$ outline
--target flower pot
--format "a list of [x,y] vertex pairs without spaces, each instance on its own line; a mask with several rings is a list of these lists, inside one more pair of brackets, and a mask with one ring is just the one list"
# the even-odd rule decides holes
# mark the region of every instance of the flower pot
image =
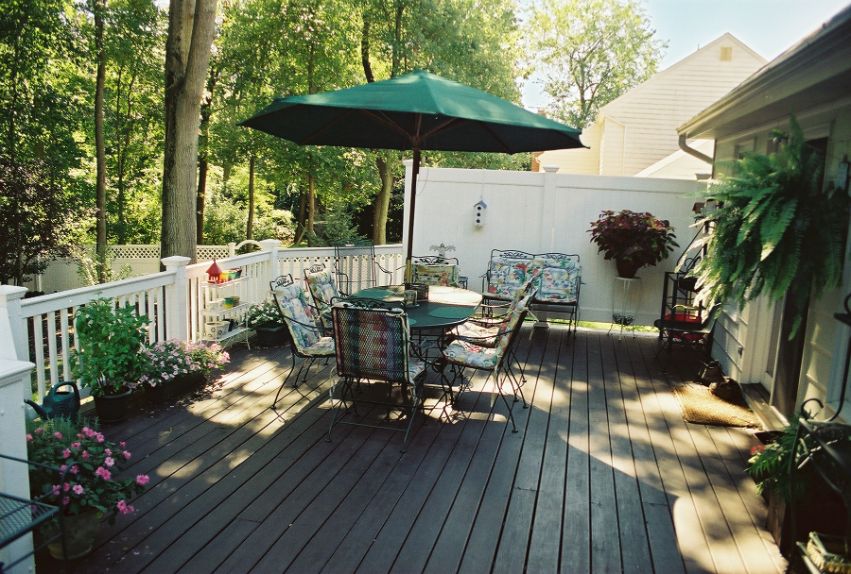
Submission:
[[256,333],[255,340],[255,345],[263,347],[273,347],[282,345],[286,343],[287,339],[286,327],[283,325],[259,325],[254,327]]
[[629,260],[625,260],[617,259],[616,264],[618,276],[625,278],[634,278],[637,270],[642,266]]
[[132,394],[132,390],[128,390],[123,393],[114,395],[103,395],[94,397],[95,408],[99,421],[106,423],[122,421],[126,418],[131,400]]
[[63,516],[65,545],[63,553],[63,547],[60,526],[58,520],[52,520],[43,527],[42,532],[47,538],[56,538],[48,544],[48,550],[52,557],[61,560],[74,560],[87,555],[92,551],[101,523],[101,518],[98,512],[91,510],[87,510],[79,514]]
[[168,383],[161,383],[154,387],[150,386],[145,386],[145,395],[149,403],[154,404],[162,404],[173,398],[173,393],[171,389],[171,385]]

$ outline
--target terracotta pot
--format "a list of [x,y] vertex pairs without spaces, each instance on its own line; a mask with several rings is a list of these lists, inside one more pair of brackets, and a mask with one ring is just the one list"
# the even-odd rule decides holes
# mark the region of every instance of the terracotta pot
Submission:
[[47,538],[56,538],[48,544],[48,550],[52,557],[61,560],[74,560],[87,555],[92,551],[101,523],[101,516],[94,510],[86,510],[80,514],[63,516],[65,545],[63,553],[62,535],[58,520],[51,521],[44,526],[43,533]]
[[619,276],[625,278],[633,278],[641,265],[628,260],[615,259],[618,275]]
[[126,418],[131,401],[132,394],[132,390],[128,390],[123,393],[114,395],[103,395],[94,397],[95,409],[99,420],[106,423],[122,421]]

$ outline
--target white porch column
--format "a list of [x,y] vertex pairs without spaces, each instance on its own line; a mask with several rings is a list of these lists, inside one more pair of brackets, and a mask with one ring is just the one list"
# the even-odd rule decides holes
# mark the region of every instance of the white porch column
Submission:
[[[0,450],[3,454],[27,460],[26,434],[24,404],[21,397],[25,395],[30,387],[30,372],[35,365],[28,362],[0,359],[0,438]],[[30,499],[28,474],[29,466],[23,463],[0,459],[0,492],[26,499]],[[32,552],[32,538],[30,534],[20,538],[0,551],[0,562],[10,563]],[[9,573],[35,572],[34,563],[31,557],[10,569]]]
[[24,361],[28,359],[27,334],[26,323],[21,314],[21,301],[28,288],[8,285],[0,285],[0,359],[17,360]]
[[191,258],[180,256],[170,256],[161,260],[167,271],[174,272],[174,282],[166,286],[165,290],[166,310],[166,337],[187,341],[189,337],[189,283],[186,268]]

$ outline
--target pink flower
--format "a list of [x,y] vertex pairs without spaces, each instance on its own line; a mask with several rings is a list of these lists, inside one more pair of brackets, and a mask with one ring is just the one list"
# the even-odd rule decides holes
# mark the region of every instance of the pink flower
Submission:
[[70,449],[66,449],[68,448],[64,449],[62,454],[63,458],[67,459],[68,458],[71,456],[71,452]]
[[113,466],[115,462],[113,458],[109,456],[107,456],[104,461],[105,466],[107,467],[111,467]]
[[74,475],[78,474],[79,470],[79,466],[75,464],[75,465],[72,466],[70,470],[70,473]]
[[105,455],[108,456],[112,456],[112,452],[111,449],[107,448],[105,448],[104,451]]
[[101,433],[96,433],[95,438],[98,443],[103,443],[105,439],[104,440],[104,435]]
[[44,431],[45,430],[41,427],[39,427],[34,430],[35,434],[42,434]]
[[53,484],[51,488],[53,496],[58,496],[61,492],[61,485],[57,484]]
[[120,441],[119,444],[120,448],[125,449],[126,447],[126,441]]
[[81,443],[78,441],[76,441],[71,443],[71,448],[76,449],[74,450],[81,448]]
[[64,492],[68,492],[69,491],[71,487],[70,483],[66,482],[63,485],[62,489]]
[[57,431],[53,433],[53,435],[54,437],[59,440],[63,439],[63,436],[61,432]]
[[68,468],[66,464],[62,464],[59,468],[60,473],[65,473]]
[[62,502],[63,506],[67,506],[70,502],[70,497],[68,496],[64,496],[62,500]]
[[125,460],[129,460],[131,458],[131,454],[130,452],[125,450],[122,454],[125,459]]
[[79,484],[75,484],[72,489],[73,493],[79,496],[83,494],[84,490],[83,486]]
[[148,475],[144,475],[140,474],[141,475],[137,475],[136,480],[137,485],[142,486],[144,486],[149,483],[150,480]]
[[107,481],[111,479],[111,475],[110,471],[105,468],[101,466],[100,466],[95,470],[95,475],[101,477],[102,479]]
[[84,460],[88,460],[90,457],[90,456],[87,450],[84,450],[81,454],[82,459]]
[[26,435],[26,440],[27,442],[31,442],[33,441],[33,437],[32,434],[28,433]]
[[119,500],[116,505],[117,509],[123,514],[129,514],[135,511],[135,508],[131,505],[127,504],[126,500]]

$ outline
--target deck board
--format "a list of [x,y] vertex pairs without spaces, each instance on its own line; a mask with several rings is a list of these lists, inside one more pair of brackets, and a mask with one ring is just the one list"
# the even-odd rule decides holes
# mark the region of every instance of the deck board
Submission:
[[[228,370],[207,392],[183,404],[149,412],[104,430],[110,438],[127,439],[134,454],[128,474],[150,473],[151,488],[134,502],[139,511],[102,530],[94,553],[76,565],[77,572],[554,572],[782,572],[786,565],[764,528],[765,506],[743,469],[754,437],[746,430],[685,424],[671,386],[690,378],[696,363],[687,353],[657,356],[653,337],[610,336],[603,332],[581,330],[574,336],[558,324],[542,330],[529,325],[521,331],[517,352],[527,374],[524,392],[530,407],[511,406],[519,432],[512,434],[505,406],[481,373],[474,376],[472,390],[459,396],[458,411],[448,422],[437,409],[417,425],[406,453],[401,453],[401,433],[338,425],[328,442],[328,390],[333,381],[333,365],[316,365],[306,385],[284,391],[275,411],[269,405],[291,363],[286,349],[235,350]],[[39,555],[39,568],[49,572],[58,565]]]

